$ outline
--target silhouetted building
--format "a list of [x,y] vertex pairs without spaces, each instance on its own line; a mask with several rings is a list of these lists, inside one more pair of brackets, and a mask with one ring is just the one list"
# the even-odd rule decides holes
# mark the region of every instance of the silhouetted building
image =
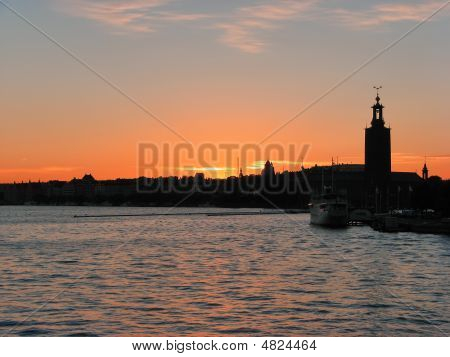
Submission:
[[261,173],[262,176],[265,177],[274,177],[275,175],[275,170],[273,165],[268,159],[265,164],[264,168]]
[[380,98],[377,92],[376,103],[372,107],[373,115],[370,127],[366,128],[365,133],[365,172],[367,188],[367,196],[368,202],[373,204],[376,211],[385,211],[388,207],[390,179],[391,175],[391,129],[386,127],[383,112],[384,107],[380,102]]
[[304,170],[313,191],[318,192],[322,191],[324,187],[329,187],[338,192],[347,194],[351,208],[365,207],[375,212],[385,212],[393,208],[401,208],[411,207],[415,190],[422,182],[428,178],[428,169],[424,166],[423,179],[415,172],[391,172],[391,129],[386,127],[383,112],[384,107],[377,91],[376,103],[372,106],[373,114],[370,128],[365,129],[365,165],[351,164],[345,164],[326,166],[317,166]]
[[205,177],[204,173],[196,173],[194,177],[194,180],[197,185],[203,185],[205,181]]
[[74,178],[70,181],[64,184],[62,188],[62,194],[67,197],[75,197],[92,198],[95,194],[95,190],[97,183],[94,177],[90,174],[86,174],[80,179]]
[[232,207],[268,207],[270,201],[279,207],[307,207],[311,191],[320,192],[326,187],[347,195],[351,209],[358,208],[366,208],[378,212],[384,212],[394,208],[429,207],[436,208],[444,212],[450,212],[450,181],[443,182],[429,175],[428,166],[424,165],[421,178],[416,172],[391,172],[391,129],[386,127],[383,113],[384,107],[377,92],[376,102],[373,106],[373,115],[370,127],[365,129],[365,164],[333,164],[329,166],[314,166],[308,169],[302,167],[301,171],[276,173],[272,163],[267,160],[260,175],[244,175],[238,164],[239,175],[224,179],[214,178],[206,178],[203,173],[198,173],[193,177],[166,177],[127,179],[97,181],[90,173],[79,179],[75,178],[69,182],[58,181],[27,183],[0,184],[0,204],[24,204],[28,203],[53,204],[152,205],[174,205],[182,201],[184,205],[214,205]]

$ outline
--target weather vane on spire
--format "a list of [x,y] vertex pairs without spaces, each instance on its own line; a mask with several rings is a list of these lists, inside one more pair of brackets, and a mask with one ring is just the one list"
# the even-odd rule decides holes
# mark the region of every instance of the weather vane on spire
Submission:
[[382,86],[374,86],[373,88],[377,90],[377,95],[376,100],[378,104],[380,102],[379,91],[381,88],[382,90]]
[[379,96],[379,90],[382,89],[382,86],[377,86],[379,87],[375,86],[373,88],[377,90],[377,96]]

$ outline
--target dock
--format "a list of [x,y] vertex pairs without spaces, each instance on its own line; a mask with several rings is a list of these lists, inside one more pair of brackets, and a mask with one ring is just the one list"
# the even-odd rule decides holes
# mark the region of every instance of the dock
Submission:
[[371,225],[373,229],[382,232],[389,232],[393,233],[398,232],[408,232],[428,234],[435,234],[450,235],[450,221],[449,219],[421,217],[400,217],[388,215],[381,215],[375,217]]

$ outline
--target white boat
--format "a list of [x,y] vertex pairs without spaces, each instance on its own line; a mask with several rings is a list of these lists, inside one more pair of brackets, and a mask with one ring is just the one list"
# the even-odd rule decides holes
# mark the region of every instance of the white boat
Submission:
[[324,193],[313,197],[312,197],[310,205],[310,220],[311,224],[333,227],[342,227],[348,225],[348,203],[346,197],[335,193]]

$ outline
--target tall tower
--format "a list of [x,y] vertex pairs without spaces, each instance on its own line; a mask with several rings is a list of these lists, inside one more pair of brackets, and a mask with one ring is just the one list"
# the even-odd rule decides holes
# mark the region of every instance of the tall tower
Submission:
[[370,183],[377,185],[386,185],[389,181],[391,170],[391,137],[390,133],[391,129],[386,127],[385,124],[383,113],[384,106],[380,103],[379,93],[377,91],[376,104],[372,105],[373,115],[370,127],[366,128],[365,133],[365,169],[367,177]]
[[389,185],[391,170],[391,137],[390,133],[391,129],[386,127],[383,114],[384,106],[380,103],[379,90],[382,87],[375,87],[377,91],[376,103],[372,106],[373,114],[371,126],[365,129],[365,170],[368,193],[370,202],[374,203],[377,211],[382,211],[388,209],[389,191]]

